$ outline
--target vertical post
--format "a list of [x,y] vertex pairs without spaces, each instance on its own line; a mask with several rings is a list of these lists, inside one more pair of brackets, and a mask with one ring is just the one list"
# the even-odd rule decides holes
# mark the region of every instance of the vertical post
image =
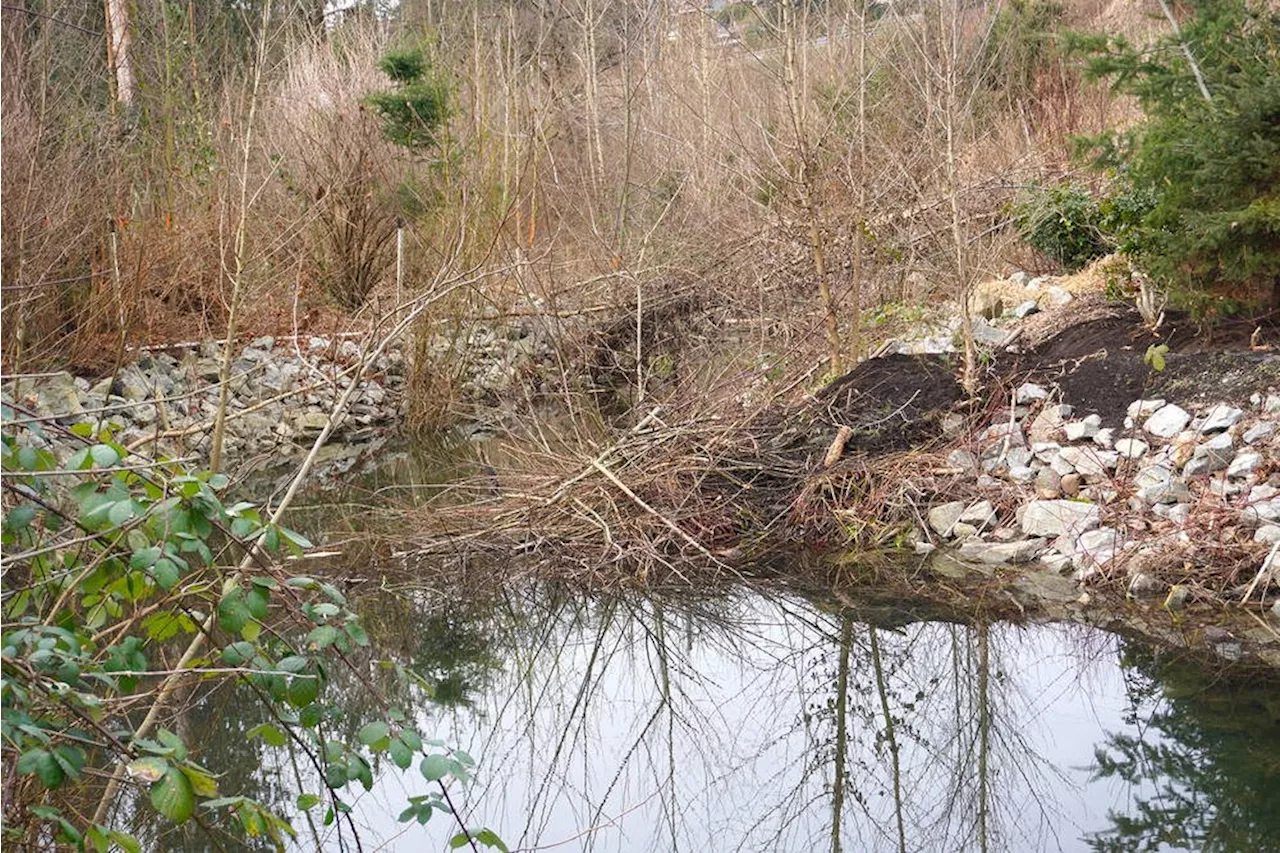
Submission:
[[404,223],[403,218],[397,218],[396,227],[396,252],[395,285],[395,305],[397,310],[402,303],[402,295],[404,264]]

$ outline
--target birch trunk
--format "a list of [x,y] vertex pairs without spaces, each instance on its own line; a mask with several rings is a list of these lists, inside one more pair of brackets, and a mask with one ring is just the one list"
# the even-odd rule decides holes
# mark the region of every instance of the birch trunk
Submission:
[[135,86],[134,74],[130,55],[131,37],[130,33],[128,0],[105,0],[105,12],[107,35],[108,64],[114,74],[116,105],[126,107],[132,104]]

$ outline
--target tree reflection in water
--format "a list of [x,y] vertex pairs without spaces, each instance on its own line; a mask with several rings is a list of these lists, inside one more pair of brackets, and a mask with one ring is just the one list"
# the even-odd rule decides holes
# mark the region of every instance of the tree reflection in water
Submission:
[[1097,750],[1095,772],[1098,779],[1119,779],[1150,792],[1135,799],[1126,812],[1111,814],[1112,827],[1089,837],[1090,848],[1110,853],[1172,849],[1250,853],[1275,848],[1280,834],[1280,687],[1274,673],[1207,672],[1193,665],[1163,656],[1137,643],[1125,643],[1123,657],[1131,702],[1125,713],[1126,722],[1145,731],[1142,737],[1126,732],[1111,733]]
[[[1169,692],[1173,677],[1127,646],[1122,670],[1118,638],[1089,628],[950,622],[945,614],[765,596],[743,589],[665,598],[589,596],[558,585],[501,590],[473,603],[426,606],[426,596],[381,597],[360,607],[378,655],[423,676],[421,688],[378,684],[416,717],[419,730],[475,754],[480,775],[459,797],[467,814],[496,828],[511,847],[607,851],[729,850],[940,851],[1139,850],[1169,823],[1181,828],[1169,843],[1220,850],[1257,849],[1280,810],[1265,782],[1273,778],[1276,732],[1271,718],[1223,713],[1205,699],[1156,699],[1158,678]],[[373,792],[353,797],[367,850],[442,849],[451,829],[437,820],[423,827],[396,824],[405,797],[426,790],[422,778],[385,768]],[[213,695],[190,715],[216,766],[234,766],[245,778],[224,780],[226,791],[248,781],[269,801],[273,772],[294,778],[291,766],[252,772],[259,756],[242,734],[258,721],[242,700]],[[368,690],[356,681],[339,684],[352,727],[368,712]],[[1251,698],[1255,712],[1278,699],[1274,690]],[[298,815],[301,850],[316,846]],[[1241,721],[1242,731],[1224,730],[1221,716]],[[371,679],[386,671],[370,660]],[[319,844],[338,849],[320,829]]]

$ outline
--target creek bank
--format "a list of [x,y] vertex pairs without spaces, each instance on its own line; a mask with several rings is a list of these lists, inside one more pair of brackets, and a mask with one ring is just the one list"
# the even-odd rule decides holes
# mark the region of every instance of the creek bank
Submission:
[[[1059,615],[1130,624],[1146,636],[1184,647],[1197,644],[1228,660],[1248,654],[1280,667],[1280,357],[1267,348],[1205,352],[1190,337],[1156,337],[1132,308],[1086,296],[1030,314],[1003,314],[978,325],[999,331],[987,337],[982,394],[967,401],[954,377],[958,366],[946,351],[951,342],[927,336],[882,348],[886,355],[863,362],[819,394],[788,429],[810,461],[806,496],[829,492],[825,507],[848,530],[865,531],[870,517],[922,557],[922,568],[935,584],[955,586],[973,577],[1028,607],[1049,607]],[[1152,342],[1175,342],[1158,371],[1144,357]]]

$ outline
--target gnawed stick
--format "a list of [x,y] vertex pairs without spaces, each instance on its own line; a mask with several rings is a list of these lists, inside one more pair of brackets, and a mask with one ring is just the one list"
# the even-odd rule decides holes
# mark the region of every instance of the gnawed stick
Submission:
[[828,449],[823,462],[823,467],[828,468],[835,464],[840,458],[848,441],[853,436],[854,432],[852,427],[845,425],[841,425],[838,429],[836,436]]
[[1253,594],[1258,585],[1271,572],[1276,561],[1277,553],[1280,552],[1280,541],[1277,541],[1272,547],[1267,556],[1263,561],[1257,572],[1247,588],[1240,602],[1241,605],[1246,604]]

